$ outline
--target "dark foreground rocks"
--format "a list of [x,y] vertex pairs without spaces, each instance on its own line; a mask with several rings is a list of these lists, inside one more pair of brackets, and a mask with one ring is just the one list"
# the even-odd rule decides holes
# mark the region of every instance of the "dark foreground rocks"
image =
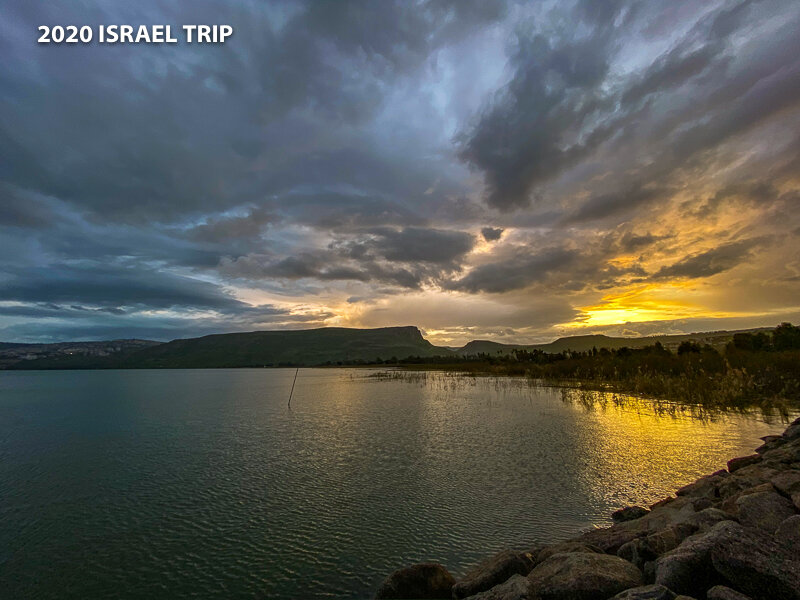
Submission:
[[376,599],[393,599],[397,600],[408,599],[447,599],[451,597],[455,579],[443,566],[437,563],[420,563],[394,572],[385,579],[376,594]]
[[767,436],[754,455],[728,461],[729,468],[703,477],[677,491],[675,497],[667,498],[649,507],[626,507],[614,513],[614,526],[593,530],[569,540],[520,552],[505,551],[475,566],[457,583],[443,566],[431,562],[398,570],[386,579],[375,597],[403,599],[444,598],[486,600],[800,600],[800,418],[781,436]]

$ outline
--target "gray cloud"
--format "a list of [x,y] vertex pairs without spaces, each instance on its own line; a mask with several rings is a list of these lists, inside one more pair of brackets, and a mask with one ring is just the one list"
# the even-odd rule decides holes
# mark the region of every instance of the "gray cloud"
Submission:
[[[323,296],[333,304],[355,298],[364,304],[393,295],[457,291],[526,306],[525,294],[537,294],[549,307],[546,318],[518,311],[506,322],[485,322],[486,332],[523,331],[575,315],[569,299],[655,278],[708,277],[762,257],[762,244],[736,240],[746,224],[720,231],[739,211],[749,222],[751,239],[796,233],[800,110],[800,6],[789,1],[571,1],[549,4],[494,0],[363,1],[266,3],[198,1],[118,3],[35,3],[13,0],[5,8],[0,71],[0,336],[74,335],[77,331],[110,332],[172,332],[323,323],[329,312],[251,306],[239,299],[249,287],[299,305]],[[40,22],[182,24],[190,13],[193,21],[230,22],[237,33],[225,46],[45,46],[30,40]],[[793,280],[796,258],[789,254],[781,281]],[[446,320],[443,308],[426,325]]]
[[483,227],[481,230],[481,234],[486,241],[496,241],[500,239],[504,231],[504,228]]
[[690,255],[671,265],[663,267],[652,276],[656,279],[675,278],[700,278],[713,276],[736,267],[747,259],[755,248],[764,243],[764,239],[748,239],[729,243],[697,254]]

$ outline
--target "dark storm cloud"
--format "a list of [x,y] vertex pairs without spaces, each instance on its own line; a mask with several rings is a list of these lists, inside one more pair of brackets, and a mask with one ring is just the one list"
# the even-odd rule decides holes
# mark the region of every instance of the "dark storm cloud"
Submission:
[[[0,336],[45,335],[48,322],[57,336],[89,330],[119,337],[126,324],[143,337],[250,327],[322,324],[331,312],[252,306],[238,299],[262,292],[300,303],[323,295],[331,307],[355,296],[365,303],[394,294],[448,292],[518,296],[533,292],[561,307],[563,296],[653,279],[708,277],[761,255],[727,230],[714,239],[693,238],[703,251],[681,246],[681,225],[665,226],[663,216],[677,214],[693,229],[724,222],[733,206],[756,216],[751,237],[795,230],[800,139],[788,140],[800,117],[800,8],[790,0],[693,2],[689,0],[533,3],[496,0],[219,2],[214,1],[45,3],[7,1],[0,47],[0,322]],[[231,23],[236,32],[225,45],[37,45],[34,39],[38,23]],[[772,134],[737,149],[743,138],[768,126]],[[568,318],[575,310],[567,307],[548,318]]]
[[662,268],[652,276],[656,279],[691,278],[700,278],[712,276],[734,268],[746,260],[757,247],[765,243],[764,239],[748,239],[729,243],[707,251],[688,256],[673,264]]
[[480,292],[499,293],[524,288],[536,283],[543,282],[554,272],[567,268],[579,259],[579,253],[573,250],[561,248],[551,248],[537,252],[526,249],[518,249],[504,260],[500,262],[495,262],[477,267],[464,277],[448,284],[450,289],[475,293]]
[[483,237],[487,241],[496,241],[500,239],[505,229],[501,228],[485,227],[481,229],[481,233]]
[[419,288],[424,281],[437,281],[460,268],[465,256],[475,245],[475,237],[467,232],[411,227],[396,229],[385,227],[371,229],[356,235],[338,238],[325,249],[305,252],[279,259],[266,255],[249,255],[224,263],[223,270],[227,275],[256,281],[275,278],[292,280],[315,279],[322,281],[343,281],[376,282],[412,289]]
[[[640,72],[622,78],[614,64],[626,35],[636,35],[665,17],[658,3],[611,5],[588,20],[588,32],[580,38],[572,34],[546,36],[535,29],[521,34],[511,63],[515,65],[513,78],[464,135],[462,156],[485,176],[488,205],[504,210],[526,207],[539,190],[599,151],[613,189],[597,191],[573,209],[564,222],[568,224],[620,215],[656,198],[676,169],[703,164],[702,153],[800,103],[800,41],[795,33],[800,22],[800,16],[791,3],[724,2],[699,20],[675,45]],[[739,53],[749,42],[740,38],[755,19],[785,21],[758,45]],[[614,155],[606,148],[618,148],[619,165],[604,157]]]
[[414,262],[444,264],[456,262],[467,253],[471,251],[475,243],[474,237],[467,232],[411,227],[397,230],[388,228],[375,229],[371,231],[372,239],[363,244],[380,256],[391,262]]
[[81,266],[61,264],[21,270],[7,270],[3,273],[2,292],[3,300],[23,302],[77,303],[101,306],[145,306],[156,309],[179,307],[202,309],[236,309],[248,306],[223,291],[219,286],[196,279],[157,270],[147,271],[142,268],[109,267],[96,264]]

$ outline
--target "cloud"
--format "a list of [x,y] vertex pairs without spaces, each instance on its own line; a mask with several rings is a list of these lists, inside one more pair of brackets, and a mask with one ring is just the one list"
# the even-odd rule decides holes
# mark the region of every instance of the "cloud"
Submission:
[[481,230],[481,234],[486,241],[496,241],[500,239],[504,231],[504,228],[483,227]]
[[[5,10],[0,79],[0,327],[0,335],[90,335],[159,332],[159,336],[243,328],[338,324],[379,309],[388,298],[425,295],[424,302],[391,305],[408,321],[425,317],[425,327],[534,338],[611,297],[646,282],[668,289],[672,281],[701,277],[724,301],[706,289],[701,308],[719,314],[748,298],[752,313],[788,309],[800,274],[800,257],[789,241],[800,228],[797,206],[800,157],[800,6],[788,0],[593,2],[532,3],[509,0],[431,0],[420,2],[228,2],[223,15],[237,32],[224,46],[30,45],[30,34],[40,22],[173,23],[220,20],[218,2],[40,3],[11,0]],[[469,311],[474,325],[453,323],[453,298],[496,312],[484,319]],[[762,295],[753,295],[740,275],[758,276]],[[527,311],[533,297],[543,312]]]
[[702,278],[716,275],[734,268],[751,256],[754,249],[764,244],[766,240],[760,239],[748,239],[729,243],[703,252],[687,256],[675,263],[661,268],[653,275],[654,279],[691,278]]

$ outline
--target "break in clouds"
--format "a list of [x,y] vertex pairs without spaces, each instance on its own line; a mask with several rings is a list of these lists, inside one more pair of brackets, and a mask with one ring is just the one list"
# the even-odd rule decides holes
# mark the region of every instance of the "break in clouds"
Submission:
[[[14,0],[4,10],[0,95],[0,339],[22,341],[132,337],[168,339],[222,331],[323,326],[420,325],[436,343],[456,343],[487,336],[525,342],[581,331],[642,334],[767,325],[800,317],[800,36],[800,5],[793,1],[555,2],[432,0],[425,2],[242,2],[34,3]],[[36,27],[43,23],[171,23],[176,29],[188,13],[194,22],[229,22],[236,32],[222,45],[36,45]]]

